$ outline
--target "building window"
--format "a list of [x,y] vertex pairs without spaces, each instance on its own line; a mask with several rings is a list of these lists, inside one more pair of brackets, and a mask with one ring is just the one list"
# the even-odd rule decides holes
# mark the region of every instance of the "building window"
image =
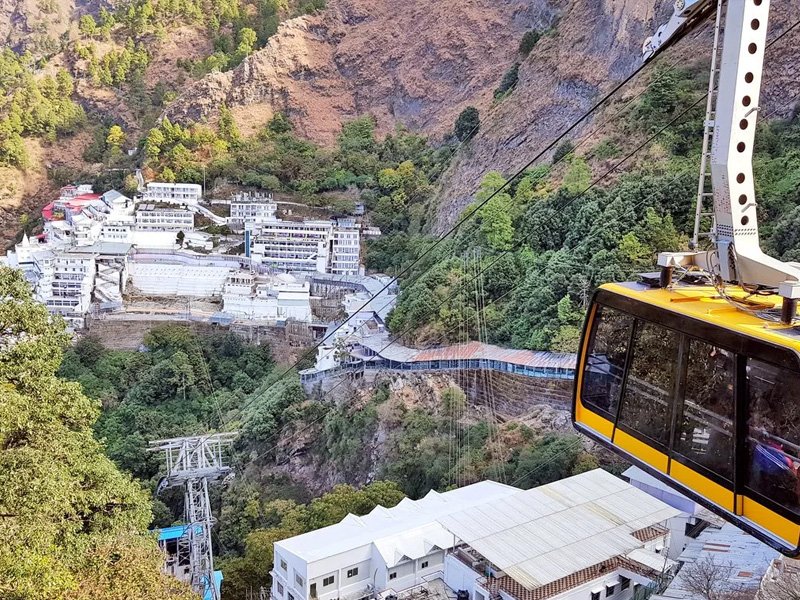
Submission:
[[285,560],[281,559],[280,562],[280,566],[282,570],[286,571],[287,569],[287,564]]
[[606,597],[608,597],[612,596],[615,592],[615,586],[613,585],[609,586],[606,586]]
[[295,600],[294,597],[291,593],[287,593],[287,599],[290,600]]
[[600,593],[599,591],[597,592],[591,592],[591,600],[600,600]]
[[295,580],[296,584],[300,587],[304,587],[304,580],[299,574],[295,573]]
[[334,577],[332,574],[331,576],[325,577],[323,580],[323,587],[331,586],[334,582]]
[[630,579],[626,577],[622,576],[621,577],[621,584],[620,586],[621,590],[625,590],[629,588],[630,586]]
[[283,585],[279,582],[277,582],[277,587],[278,595],[282,597],[283,597],[284,591]]
[[389,575],[389,580],[391,580],[396,579],[397,575],[397,573],[395,572],[391,572]]
[[358,574],[358,567],[354,567],[356,568],[348,569],[347,572],[347,578],[351,578],[357,576]]
[[429,563],[428,561],[425,561],[421,563],[420,568],[424,569],[428,567]]

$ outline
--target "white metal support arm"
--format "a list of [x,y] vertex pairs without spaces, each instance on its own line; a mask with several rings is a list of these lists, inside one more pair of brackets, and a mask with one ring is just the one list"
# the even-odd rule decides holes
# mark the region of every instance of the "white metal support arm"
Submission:
[[[777,290],[786,299],[800,299],[800,265],[780,261],[766,255],[760,248],[753,169],[753,150],[765,53],[770,0],[728,0],[715,109],[714,130],[711,157],[715,226],[714,239],[718,256],[718,273],[723,281],[748,287]],[[672,19],[644,44],[644,60],[648,60],[658,48],[689,26],[693,16],[700,13],[711,4],[711,0],[677,0]],[[710,270],[705,253],[663,253],[659,258],[659,264],[664,267],[694,265]]]

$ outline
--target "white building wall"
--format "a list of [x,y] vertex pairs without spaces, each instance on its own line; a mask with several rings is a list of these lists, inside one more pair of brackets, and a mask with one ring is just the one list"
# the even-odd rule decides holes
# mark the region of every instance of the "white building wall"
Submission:
[[188,210],[155,209],[153,210],[143,210],[137,211],[135,217],[137,230],[144,231],[180,231],[189,232],[194,230],[194,213]]
[[449,554],[445,557],[444,564],[444,581],[447,586],[454,590],[466,590],[469,594],[470,600],[475,600],[475,591],[479,588],[478,581],[479,575],[470,567],[451,554]]
[[147,184],[147,189],[144,195],[145,201],[162,202],[166,202],[191,205],[198,204],[202,194],[202,188],[199,184],[177,183],[152,182]]

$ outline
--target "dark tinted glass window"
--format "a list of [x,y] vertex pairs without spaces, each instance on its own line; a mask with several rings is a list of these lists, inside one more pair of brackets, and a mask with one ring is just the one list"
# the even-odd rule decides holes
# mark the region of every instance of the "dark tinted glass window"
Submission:
[[625,385],[619,417],[619,423],[647,438],[652,442],[665,448],[668,446],[672,403],[680,337],[677,333],[672,330],[648,322],[638,321],[633,341],[631,367]]
[[615,418],[623,377],[627,349],[633,320],[631,316],[605,306],[598,306],[589,343],[581,393],[581,401],[587,406],[605,413],[611,418]]
[[731,482],[733,475],[733,434],[735,358],[733,354],[719,348],[697,340],[689,340],[687,374],[682,412],[675,438],[675,451]]
[[800,380],[798,374],[755,359],[747,359],[748,399],[747,446],[750,461],[747,476],[748,487],[794,512],[800,514],[798,471],[800,464]]

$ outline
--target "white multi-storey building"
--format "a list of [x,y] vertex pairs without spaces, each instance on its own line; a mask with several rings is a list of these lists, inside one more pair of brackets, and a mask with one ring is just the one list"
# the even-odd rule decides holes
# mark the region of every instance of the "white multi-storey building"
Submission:
[[358,600],[366,598],[404,597],[411,589],[444,585],[454,591],[466,591],[470,600],[550,600],[632,600],[637,587],[650,585],[677,565],[663,554],[670,541],[665,522],[680,512],[604,471],[599,469],[526,491],[488,481],[439,494],[432,492],[419,501],[405,500],[393,508],[378,507],[364,517],[349,515],[338,524],[274,543],[274,557],[272,597],[276,600]]
[[268,278],[258,277],[246,271],[241,271],[231,274],[225,284],[223,295],[223,313],[242,319],[253,319],[273,321],[283,321],[291,319],[310,323],[312,316],[310,301],[310,283],[303,281],[299,281],[291,275],[283,274]]
[[253,237],[251,255],[254,262],[263,264],[277,271],[286,271],[327,272],[330,248],[329,247],[332,225],[330,221],[306,221],[300,222],[277,220],[261,225]]
[[272,194],[258,195],[260,194],[239,193],[232,196],[230,206],[230,216],[228,221],[231,226],[240,227],[246,222],[256,225],[269,221],[276,220],[277,204],[272,201]]
[[174,204],[197,205],[202,197],[202,188],[199,184],[179,183],[151,182],[147,184],[143,199],[147,202],[165,202]]
[[333,226],[331,233],[332,239],[329,268],[327,272],[334,274],[354,275],[359,273],[360,261],[360,225],[353,219],[338,219]]
[[353,219],[292,221],[276,219],[259,224],[252,238],[251,257],[255,263],[261,263],[277,271],[297,271],[327,273],[342,275],[358,275],[360,267],[360,227]]
[[94,255],[73,255],[63,249],[34,251],[32,255],[36,281],[34,292],[37,300],[46,306],[51,313],[62,315],[70,326],[80,328],[84,326],[84,317],[90,308],[95,281],[96,264]]
[[194,213],[189,210],[174,208],[157,208],[153,205],[142,205],[136,212],[135,219],[136,229],[140,231],[172,231],[177,232],[181,231],[188,232],[194,230]]

